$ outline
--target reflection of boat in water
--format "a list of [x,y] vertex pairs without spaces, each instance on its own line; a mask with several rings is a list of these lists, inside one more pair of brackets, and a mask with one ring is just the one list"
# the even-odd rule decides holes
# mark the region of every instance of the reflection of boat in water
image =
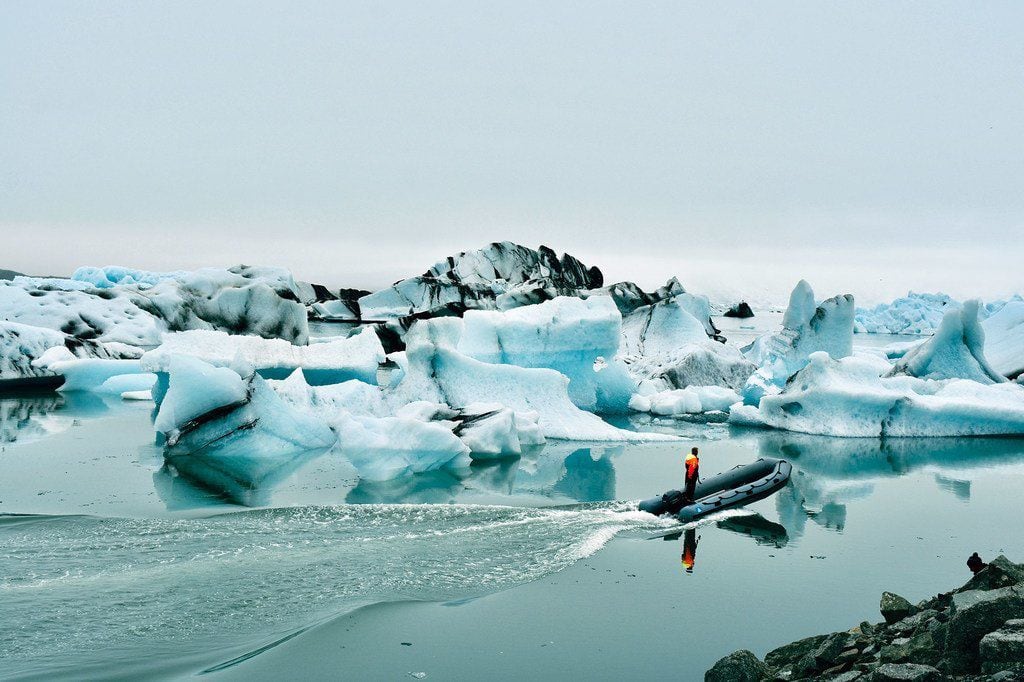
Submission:
[[684,522],[692,521],[720,510],[743,506],[770,496],[784,487],[789,479],[792,468],[787,461],[771,458],[762,458],[750,464],[742,465],[699,482],[696,487],[693,502],[686,505],[682,491],[670,491],[659,497],[651,498],[640,503],[639,509],[658,516],[670,514]]
[[781,547],[787,544],[789,538],[786,528],[781,524],[770,521],[759,514],[754,514],[727,518],[717,522],[716,527],[752,537],[758,544]]

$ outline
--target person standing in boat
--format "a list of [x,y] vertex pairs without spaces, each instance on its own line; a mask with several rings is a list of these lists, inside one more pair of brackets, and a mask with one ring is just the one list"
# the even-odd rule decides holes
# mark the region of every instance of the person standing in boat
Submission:
[[695,490],[699,477],[699,467],[698,448],[694,446],[686,457],[684,462],[685,470],[684,500],[684,506],[691,504],[695,501]]

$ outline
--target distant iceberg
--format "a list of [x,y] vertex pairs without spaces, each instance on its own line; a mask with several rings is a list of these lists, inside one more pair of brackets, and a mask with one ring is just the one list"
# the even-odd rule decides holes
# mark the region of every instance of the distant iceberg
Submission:
[[933,333],[950,307],[958,307],[959,303],[947,295],[940,293],[933,294],[909,292],[905,297],[898,298],[889,303],[880,304],[872,308],[857,308],[854,328],[856,333],[904,334],[925,335]]

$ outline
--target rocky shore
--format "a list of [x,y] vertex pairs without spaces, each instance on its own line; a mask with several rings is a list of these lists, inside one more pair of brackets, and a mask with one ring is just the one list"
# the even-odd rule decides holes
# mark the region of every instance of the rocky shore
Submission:
[[914,604],[894,593],[884,592],[879,603],[883,622],[872,624],[865,621],[847,631],[809,637],[772,650],[761,660],[748,650],[739,650],[719,660],[705,675],[705,682],[746,682],[806,680],[830,680],[836,682],[881,682],[896,681],[935,682],[947,680],[987,680],[1003,682],[1024,681],[1024,564],[1016,564],[1000,555],[958,589]]

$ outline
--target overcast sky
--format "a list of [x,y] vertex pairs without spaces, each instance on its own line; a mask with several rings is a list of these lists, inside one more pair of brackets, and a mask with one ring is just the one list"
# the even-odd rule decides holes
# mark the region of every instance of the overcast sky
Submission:
[[176,2],[7,2],[0,12],[0,268],[59,275],[84,264],[174,269],[245,262],[289,266],[301,279],[373,288],[424,270],[447,254],[506,239],[534,246],[543,243],[602,267],[609,280],[632,279],[650,288],[675,273],[689,289],[718,295],[781,300],[799,277],[809,278],[820,296],[852,291],[864,302],[916,289],[992,297],[1024,289],[1024,2],[577,3],[559,2],[252,3]]

